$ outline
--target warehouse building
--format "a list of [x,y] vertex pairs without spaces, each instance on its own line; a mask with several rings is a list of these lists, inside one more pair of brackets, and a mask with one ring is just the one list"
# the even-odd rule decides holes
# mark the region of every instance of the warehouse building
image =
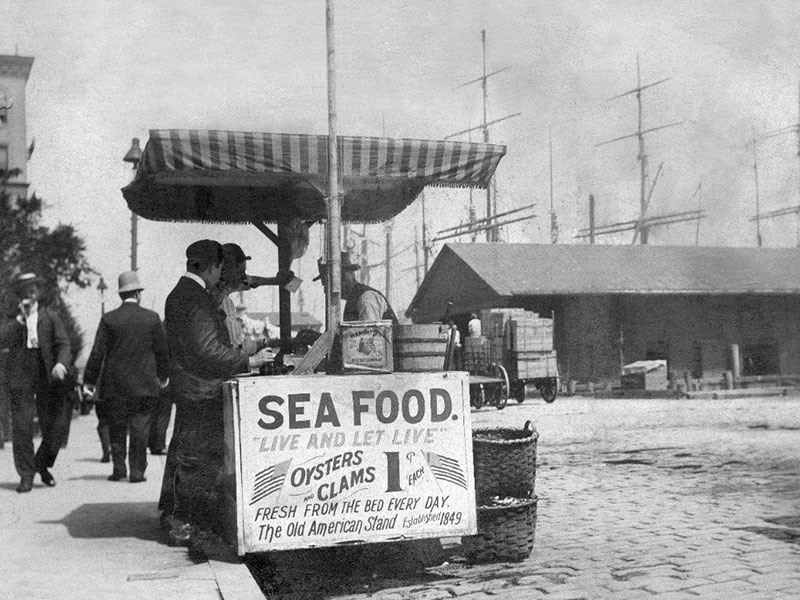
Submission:
[[554,340],[562,380],[619,386],[622,365],[644,360],[666,360],[670,377],[708,382],[723,381],[727,372],[744,381],[749,377],[800,374],[800,248],[730,248],[689,246],[488,244],[448,244],[441,250],[406,312],[415,324],[441,320],[448,303],[452,301],[451,312],[462,329],[469,313],[492,307],[519,307],[555,318]]

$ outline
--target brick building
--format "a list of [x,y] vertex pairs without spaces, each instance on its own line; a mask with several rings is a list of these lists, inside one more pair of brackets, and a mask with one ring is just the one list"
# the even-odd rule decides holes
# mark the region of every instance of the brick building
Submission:
[[12,55],[0,55],[0,170],[20,169],[20,174],[7,183],[6,189],[13,196],[22,196],[27,195],[28,184],[27,173],[27,163],[29,152],[26,127],[26,87],[34,58]]

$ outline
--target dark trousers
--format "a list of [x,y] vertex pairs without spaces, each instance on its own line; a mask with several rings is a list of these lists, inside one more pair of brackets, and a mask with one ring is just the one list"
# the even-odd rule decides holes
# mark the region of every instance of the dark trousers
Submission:
[[111,451],[114,474],[122,476],[127,475],[126,460],[129,464],[131,477],[143,477],[147,464],[147,443],[150,432],[151,419],[157,402],[157,398],[148,397],[128,398],[121,398],[117,397],[104,400],[108,403],[108,409]]
[[178,403],[176,405],[176,422],[167,457],[159,507],[163,511],[183,521],[214,531],[221,531],[223,523],[222,503],[224,495],[224,425],[221,405],[205,406],[201,403]]
[[108,413],[109,411],[107,402],[100,400],[95,403],[95,411],[98,419],[97,430],[101,444],[102,454],[103,458],[111,457],[110,423]]
[[0,382],[0,444],[12,441],[11,413],[10,410],[10,396],[8,391],[4,384]]
[[[37,392],[32,389],[10,389],[13,438],[13,454],[15,467],[21,478],[32,478],[34,473],[52,467],[67,433],[72,414],[72,408],[61,388],[54,385],[41,387]],[[42,437],[38,450],[34,453],[34,418],[37,414]]]
[[166,437],[168,428],[172,413],[172,400],[169,392],[162,392],[158,399],[156,409],[151,424],[148,446],[151,451],[156,452],[163,452],[167,447]]

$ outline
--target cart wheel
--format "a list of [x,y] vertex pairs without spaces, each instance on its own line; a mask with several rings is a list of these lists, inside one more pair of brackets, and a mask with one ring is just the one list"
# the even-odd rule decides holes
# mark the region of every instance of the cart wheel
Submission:
[[499,384],[494,387],[494,403],[497,409],[502,409],[507,405],[510,387],[507,371],[502,365],[493,364],[493,376],[501,380]]
[[556,385],[552,382],[545,382],[540,389],[540,392],[542,397],[546,403],[551,403],[555,401],[556,397]]
[[524,402],[526,395],[526,384],[524,380],[515,380],[513,390],[513,395],[516,400],[520,404]]

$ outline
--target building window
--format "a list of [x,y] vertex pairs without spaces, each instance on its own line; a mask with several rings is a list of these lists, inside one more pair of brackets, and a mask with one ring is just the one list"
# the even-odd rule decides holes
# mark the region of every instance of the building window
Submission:
[[0,145],[0,170],[5,171],[9,170],[8,157],[8,147],[4,145]]

